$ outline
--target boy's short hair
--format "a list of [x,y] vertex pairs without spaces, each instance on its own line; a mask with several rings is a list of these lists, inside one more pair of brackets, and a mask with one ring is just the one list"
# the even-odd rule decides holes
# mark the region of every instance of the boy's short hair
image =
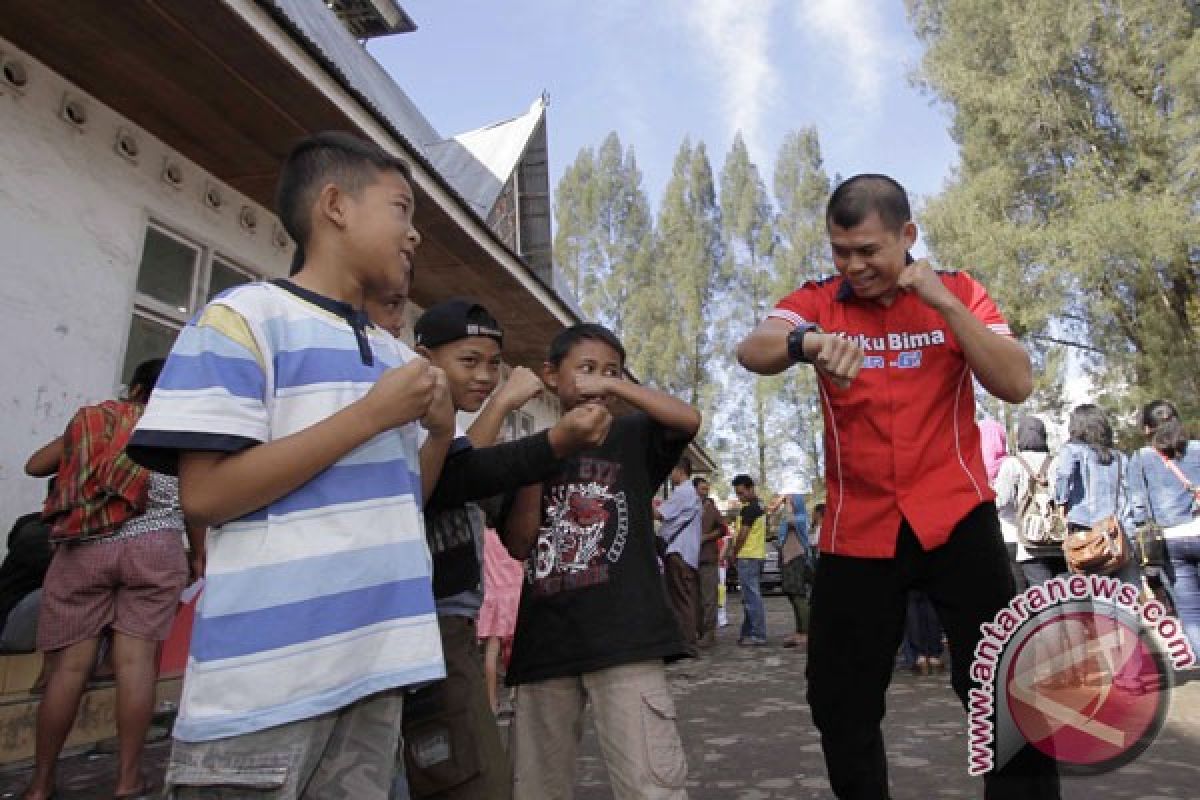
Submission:
[[836,187],[828,202],[826,214],[826,225],[834,224],[842,228],[852,228],[860,224],[873,212],[877,212],[885,228],[890,231],[898,231],[913,218],[906,190],[893,178],[880,174],[860,174],[847,179]]
[[301,249],[306,247],[311,236],[310,216],[316,193],[323,184],[333,182],[348,193],[355,194],[374,181],[380,172],[397,171],[412,185],[411,171],[404,161],[388,153],[376,144],[349,133],[338,131],[326,131],[305,138],[294,146],[282,165],[276,196],[276,209],[283,227]]
[[686,475],[691,476],[692,472],[692,465],[690,459],[686,456],[684,456],[676,463],[675,468],[682,470]]
[[581,323],[566,328],[556,335],[551,344],[547,361],[557,367],[575,346],[586,340],[593,340],[602,342],[613,348],[619,355],[621,365],[624,366],[626,359],[626,351],[617,336],[607,328],[597,323]]
[[738,474],[731,481],[732,486],[737,487],[741,486],[741,487],[753,489],[756,486],[753,480],[748,474]]

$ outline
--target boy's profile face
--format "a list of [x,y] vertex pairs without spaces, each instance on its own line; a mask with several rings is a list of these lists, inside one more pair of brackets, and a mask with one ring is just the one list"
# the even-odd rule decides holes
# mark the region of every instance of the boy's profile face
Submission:
[[403,176],[395,170],[378,171],[375,179],[358,192],[345,194],[344,219],[347,247],[368,294],[386,295],[399,285],[406,285],[412,274],[415,251],[422,239],[413,224],[415,205],[413,190]]
[[387,331],[397,338],[401,338],[404,330],[405,315],[404,313],[410,292],[412,269],[403,270],[403,277],[400,282],[381,294],[369,293],[363,305],[371,322]]
[[610,396],[597,396],[585,395],[578,389],[577,378],[581,376],[601,376],[621,380],[623,366],[620,355],[613,347],[598,339],[582,339],[570,349],[559,364],[545,363],[543,367],[543,383],[557,394],[566,411],[588,402],[598,403],[606,407],[612,406],[614,399]]
[[501,351],[499,343],[494,338],[483,336],[471,336],[430,349],[418,348],[436,366],[445,371],[455,409],[472,413],[478,411],[498,385],[501,361]]

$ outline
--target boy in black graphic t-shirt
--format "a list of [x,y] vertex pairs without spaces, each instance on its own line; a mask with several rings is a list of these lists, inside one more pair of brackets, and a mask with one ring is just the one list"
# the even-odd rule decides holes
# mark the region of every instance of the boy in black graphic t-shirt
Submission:
[[515,796],[527,800],[571,797],[583,709],[589,700],[616,798],[685,798],[686,764],[675,725],[675,709],[667,687],[662,659],[683,655],[684,649],[657,566],[650,500],[701,425],[700,414],[690,406],[659,391],[623,380],[624,350],[617,338],[601,325],[585,324],[566,329],[553,341],[542,379],[569,409],[588,403],[610,404],[621,399],[638,411],[615,420],[603,445],[570,457],[541,485],[518,493],[504,538],[513,556],[526,559],[526,584],[522,598],[507,681],[518,687],[511,741]]

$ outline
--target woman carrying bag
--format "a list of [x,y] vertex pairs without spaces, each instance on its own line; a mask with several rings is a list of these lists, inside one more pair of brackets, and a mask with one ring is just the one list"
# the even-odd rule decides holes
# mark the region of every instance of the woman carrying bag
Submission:
[[[1141,585],[1138,565],[1132,557],[1133,549],[1130,537],[1134,529],[1133,507],[1129,489],[1129,459],[1114,448],[1112,428],[1103,410],[1092,404],[1083,404],[1073,410],[1068,425],[1069,440],[1060,452],[1056,472],[1055,502],[1065,510],[1068,532],[1064,552],[1072,572],[1086,572],[1110,575],[1137,586]],[[1079,560],[1080,545],[1088,544],[1095,553],[1095,546],[1102,541],[1109,552],[1108,559]]]
[[1131,466],[1135,514],[1141,517],[1151,516],[1162,529],[1168,561],[1166,568],[1178,614],[1194,651],[1200,654],[1200,498],[1200,441],[1189,440],[1175,407],[1169,401],[1157,400],[1146,405],[1142,412],[1143,428],[1151,443],[1138,452]]

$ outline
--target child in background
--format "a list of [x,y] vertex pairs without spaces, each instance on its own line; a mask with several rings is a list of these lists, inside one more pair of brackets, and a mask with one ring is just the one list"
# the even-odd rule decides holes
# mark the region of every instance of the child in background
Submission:
[[511,557],[494,529],[487,528],[484,552],[484,597],[478,620],[478,636],[485,644],[484,665],[489,701],[494,712],[498,714],[504,711],[499,700],[498,687],[499,667],[502,657],[506,667],[516,624],[524,573],[523,563]]

